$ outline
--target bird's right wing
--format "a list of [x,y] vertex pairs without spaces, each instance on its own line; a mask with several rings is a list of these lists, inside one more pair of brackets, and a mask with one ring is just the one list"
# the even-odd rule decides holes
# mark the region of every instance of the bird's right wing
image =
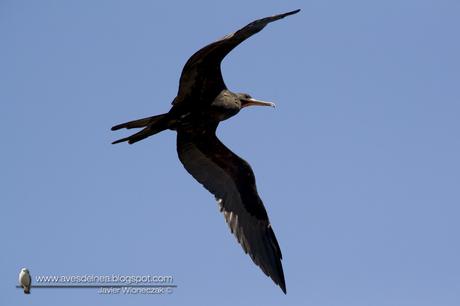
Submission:
[[262,202],[257,192],[253,171],[247,162],[240,158],[223,145],[217,138],[213,131],[207,130],[199,132],[191,133],[178,130],[177,143],[177,149],[180,160],[188,172],[209,191],[214,194],[217,200],[231,231],[235,235],[245,252],[249,254],[256,265],[268,276],[286,292],[285,280],[281,262],[282,256],[281,251]]
[[293,14],[299,13],[300,9],[293,11],[264,18],[256,20],[235,32],[227,35],[219,40],[204,47],[191,56],[186,63],[182,71],[177,98],[173,102],[173,104],[183,103],[189,101],[186,97],[191,96],[199,99],[194,99],[194,104],[198,101],[212,101],[214,97],[218,95],[220,91],[226,88],[225,84],[222,77],[220,65],[226,55],[243,41],[262,30],[267,24]]

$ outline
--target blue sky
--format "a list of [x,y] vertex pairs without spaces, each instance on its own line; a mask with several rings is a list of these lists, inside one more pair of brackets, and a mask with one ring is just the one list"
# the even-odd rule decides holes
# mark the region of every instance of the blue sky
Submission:
[[[454,0],[356,1],[266,1],[262,4],[245,1],[1,1],[0,6],[0,130],[2,140],[0,166],[1,238],[1,305],[81,305],[87,303],[102,305],[185,305],[282,305],[460,305],[460,158],[460,43],[458,39],[460,3]],[[286,297],[245,255],[228,229],[213,197],[184,170],[175,153],[175,132],[168,131],[137,144],[112,146],[110,142],[126,134],[108,131],[113,124],[167,111],[176,92],[182,66],[194,51],[257,18],[300,8],[303,12],[273,24],[235,49],[223,63],[223,76],[229,88],[277,103],[277,109],[249,108],[221,125],[217,134],[226,145],[253,165],[260,193],[281,246],[288,293]],[[134,274],[172,275],[179,288],[171,295],[100,295],[90,289],[35,289],[29,297],[14,287],[21,267],[28,267],[33,275]]]

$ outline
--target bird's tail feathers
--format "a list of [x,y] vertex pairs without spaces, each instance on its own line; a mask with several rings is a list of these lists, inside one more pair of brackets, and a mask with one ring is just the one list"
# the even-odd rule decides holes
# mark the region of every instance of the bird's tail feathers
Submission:
[[111,128],[112,131],[118,130],[124,128],[128,129],[137,128],[141,128],[155,122],[161,118],[163,118],[165,114],[160,114],[162,115],[158,115],[144,118],[131,121],[116,125]]
[[24,287],[24,293],[26,294],[30,294],[30,287]]
[[124,123],[117,125],[111,128],[111,130],[116,130],[124,128],[130,129],[133,128],[139,128],[146,127],[138,132],[128,137],[117,140],[111,143],[115,144],[127,141],[130,144],[132,144],[150,136],[158,133],[168,128],[168,120],[165,114],[158,115],[150,117],[140,119]]

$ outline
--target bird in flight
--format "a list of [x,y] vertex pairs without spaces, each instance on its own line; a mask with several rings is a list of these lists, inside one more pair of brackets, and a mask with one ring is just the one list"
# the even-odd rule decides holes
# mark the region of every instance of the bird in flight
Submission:
[[281,261],[282,257],[281,251],[262,201],[258,195],[254,174],[249,164],[226,147],[216,136],[216,130],[219,123],[235,115],[242,109],[249,106],[274,106],[274,103],[257,100],[245,93],[234,93],[227,89],[221,73],[221,63],[225,56],[243,41],[262,30],[269,23],[300,12],[300,9],[289,12],[256,20],[237,31],[202,48],[190,57],[183,68],[180,79],[178,93],[169,112],[116,125],[111,130],[142,128],[139,132],[113,142],[113,144],[124,142],[132,144],[167,129],[177,131],[177,150],[179,158],[186,170],[215,197],[230,229],[244,250],[261,269],[268,276],[286,293],[285,280]]

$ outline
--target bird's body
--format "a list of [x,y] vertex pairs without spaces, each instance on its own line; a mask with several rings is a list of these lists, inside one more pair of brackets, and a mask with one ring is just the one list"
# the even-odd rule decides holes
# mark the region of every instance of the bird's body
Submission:
[[201,109],[193,108],[193,104],[189,103],[182,105],[178,104],[174,105],[169,113],[176,118],[170,128],[170,129],[177,130],[187,129],[190,127],[196,127],[201,126],[205,127],[216,124],[229,118],[237,114],[241,108],[241,103],[238,95],[224,88],[214,99],[211,103],[204,105]]
[[114,126],[111,130],[138,128],[143,128],[140,132],[113,142],[117,143],[126,141],[131,144],[162,131],[168,129],[177,131],[177,150],[180,161],[191,175],[215,196],[229,226],[246,253],[250,255],[254,262],[286,292],[284,275],[281,263],[281,251],[269,221],[267,213],[257,192],[254,174],[249,164],[232,152],[217,138],[215,133],[219,123],[237,114],[242,108],[253,105],[274,106],[273,103],[256,100],[247,94],[230,92],[226,87],[222,77],[220,65],[224,57],[240,43],[261,30],[269,23],[296,13],[300,10],[290,12],[254,21],[236,32],[204,47],[190,57],[184,67],[181,75],[178,94],[172,103],[172,107],[168,113],[136,120]]
[[19,274],[19,283],[24,290],[25,295],[26,294],[30,294],[31,278],[30,274],[28,269],[24,268],[22,268]]

